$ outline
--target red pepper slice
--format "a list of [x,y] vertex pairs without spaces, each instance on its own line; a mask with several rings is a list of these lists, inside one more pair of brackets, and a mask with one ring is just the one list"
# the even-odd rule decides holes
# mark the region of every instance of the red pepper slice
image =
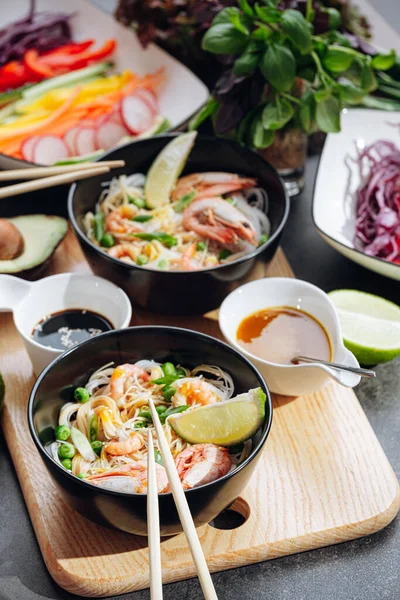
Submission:
[[42,79],[47,78],[53,77],[55,73],[51,67],[44,63],[42,61],[35,49],[30,49],[25,53],[24,58],[24,64],[27,68],[29,72]]
[[74,55],[83,52],[95,43],[93,39],[89,39],[79,43],[72,43],[63,45],[56,48],[52,50],[46,52],[41,55],[41,58],[46,57],[46,59],[52,57],[68,55]]
[[45,55],[41,57],[42,63],[54,69],[67,69],[72,70],[84,67],[89,63],[95,61],[99,61],[113,53],[116,47],[116,42],[114,39],[110,39],[99,49],[91,51],[86,51],[75,54],[60,53],[52,55]]
[[19,87],[33,80],[30,78],[26,68],[23,64],[18,61],[11,61],[0,68],[0,89],[3,90],[14,89]]

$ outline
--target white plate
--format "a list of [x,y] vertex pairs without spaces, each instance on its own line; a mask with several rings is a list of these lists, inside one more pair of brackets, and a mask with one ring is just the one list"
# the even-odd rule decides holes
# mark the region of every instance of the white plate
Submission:
[[[161,114],[171,122],[171,129],[175,129],[183,125],[189,118],[195,114],[208,99],[209,93],[207,87],[187,68],[160,48],[152,44],[144,50],[140,44],[134,32],[118,23],[111,15],[107,14],[84,0],[37,0],[37,9],[55,12],[76,13],[71,22],[73,38],[78,41],[90,38],[96,39],[96,47],[100,46],[106,39],[115,38],[118,44],[118,48],[115,56],[116,70],[129,69],[139,75],[154,71],[161,67],[165,68],[166,77],[158,95]],[[11,0],[0,12],[0,27],[26,15],[29,4],[27,0]],[[16,168],[26,166],[24,161],[0,155],[0,168]]]
[[340,133],[328,135],[321,157],[315,184],[312,208],[312,217],[315,225],[322,237],[336,250],[351,260],[373,271],[396,280],[400,280],[400,266],[375,257],[368,256],[354,247],[356,198],[354,193],[360,182],[356,169],[352,169],[350,193],[346,194],[349,177],[349,170],[345,162],[346,155],[356,156],[356,145],[363,147],[379,139],[386,139],[396,143],[400,148],[400,128],[392,125],[400,122],[400,113],[365,109],[345,109],[342,113],[342,129]]

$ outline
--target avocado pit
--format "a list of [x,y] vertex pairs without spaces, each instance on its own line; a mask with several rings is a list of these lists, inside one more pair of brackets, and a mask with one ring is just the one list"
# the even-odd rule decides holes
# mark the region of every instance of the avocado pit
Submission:
[[0,219],[0,260],[11,260],[20,256],[24,249],[24,240],[20,232],[15,225],[5,219]]

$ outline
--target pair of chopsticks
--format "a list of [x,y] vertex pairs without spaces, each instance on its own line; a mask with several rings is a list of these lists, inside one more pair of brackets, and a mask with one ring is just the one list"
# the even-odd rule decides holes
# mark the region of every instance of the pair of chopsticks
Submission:
[[[160,448],[171,489],[180,519],[194,562],[205,599],[210,600],[218,600],[192,517],[170,449],[152,399],[149,399],[149,405]],[[160,536],[158,502],[158,496],[154,450],[152,434],[149,430],[148,437],[148,465],[147,515],[150,574],[150,594],[151,600],[162,600],[162,575],[160,545]]]
[[125,166],[125,162],[121,160],[105,161],[95,163],[82,163],[74,165],[29,168],[27,169],[0,171],[0,182],[18,179],[27,179],[28,181],[0,188],[0,199],[10,197],[59,185],[71,183],[79,180],[107,173],[114,168],[120,168]]

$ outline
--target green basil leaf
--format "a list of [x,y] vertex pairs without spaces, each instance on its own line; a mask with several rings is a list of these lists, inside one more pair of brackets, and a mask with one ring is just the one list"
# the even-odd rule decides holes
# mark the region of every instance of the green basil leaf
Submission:
[[340,131],[340,114],[341,106],[339,100],[335,96],[331,95],[328,98],[321,102],[317,103],[316,110],[316,122],[319,129],[326,133],[336,133]]
[[361,88],[350,83],[348,84],[339,84],[339,94],[340,98],[344,103],[352,105],[356,105],[360,103],[362,99],[365,95],[365,91]]
[[284,98],[278,98],[274,101],[267,104],[262,113],[262,121],[264,129],[271,130],[277,130],[282,128],[292,117],[294,113],[294,110],[290,102]]
[[269,146],[273,143],[275,134],[273,130],[266,130],[263,125],[261,117],[257,117],[252,125],[252,144],[255,148],[259,149],[263,149]]
[[271,38],[273,31],[264,26],[260,26],[260,27],[253,31],[251,35],[251,38],[255,40],[265,41]]
[[247,17],[238,11],[239,12],[232,12],[230,16],[230,21],[237,30],[246,35],[250,35],[249,25],[251,24],[251,19],[249,24],[249,18]]
[[283,13],[274,7],[260,7],[256,2],[254,9],[258,17],[263,21],[267,23],[276,23],[280,21]]
[[385,54],[378,54],[373,57],[371,63],[373,68],[385,71],[393,67],[396,61],[396,53],[393,48],[389,53]]
[[354,55],[352,51],[347,49],[343,49],[338,46],[329,46],[327,51],[322,59],[322,63],[325,68],[334,73],[340,73],[347,70],[351,65],[354,59]]
[[239,0],[239,5],[244,14],[249,15],[247,16],[252,16],[254,15],[254,11],[253,10],[247,1],[248,0]]
[[242,120],[238,126],[236,130],[235,139],[238,143],[246,145],[247,142],[252,143],[249,141],[249,137],[250,125],[253,120],[255,115],[259,113],[262,107],[256,107],[250,111]]
[[323,87],[319,89],[314,93],[314,98],[317,103],[325,101],[325,100],[331,96],[332,92],[332,88],[330,87]]
[[245,48],[248,42],[248,36],[239,31],[230,23],[221,23],[216,25],[211,26],[205,34],[202,40],[202,49],[209,52],[217,54],[240,54]]
[[374,72],[369,64],[365,62],[362,66],[360,76],[360,80],[361,86],[365,91],[370,92],[377,88],[377,83],[376,78]]
[[233,69],[234,74],[238,76],[248,76],[253,74],[256,70],[258,66],[260,59],[260,55],[252,52],[246,51],[242,56],[237,59],[234,64]]
[[283,29],[290,40],[297,49],[303,54],[307,54],[311,51],[312,43],[312,35],[309,23],[306,20],[302,14],[297,10],[289,9],[282,12],[281,23]]
[[216,112],[219,106],[219,102],[211,96],[206,103],[189,122],[188,129],[190,131],[196,130],[200,125],[214,113]]
[[236,7],[227,7],[223,9],[214,17],[211,26],[212,27],[218,24],[225,23],[231,23],[231,18],[233,14],[239,14],[240,16],[240,10]]
[[315,102],[313,93],[309,89],[301,98],[301,102],[297,109],[296,115],[298,124],[303,131],[308,134],[311,132],[315,118]]
[[294,80],[296,72],[296,64],[293,54],[290,49],[285,46],[277,44],[271,44],[266,51],[261,59],[260,68],[264,76],[271,85],[281,92],[287,91],[291,86]]
[[322,8],[321,10],[328,15],[328,26],[330,30],[335,30],[339,28],[341,24],[341,15],[340,13],[337,9],[333,8]]

